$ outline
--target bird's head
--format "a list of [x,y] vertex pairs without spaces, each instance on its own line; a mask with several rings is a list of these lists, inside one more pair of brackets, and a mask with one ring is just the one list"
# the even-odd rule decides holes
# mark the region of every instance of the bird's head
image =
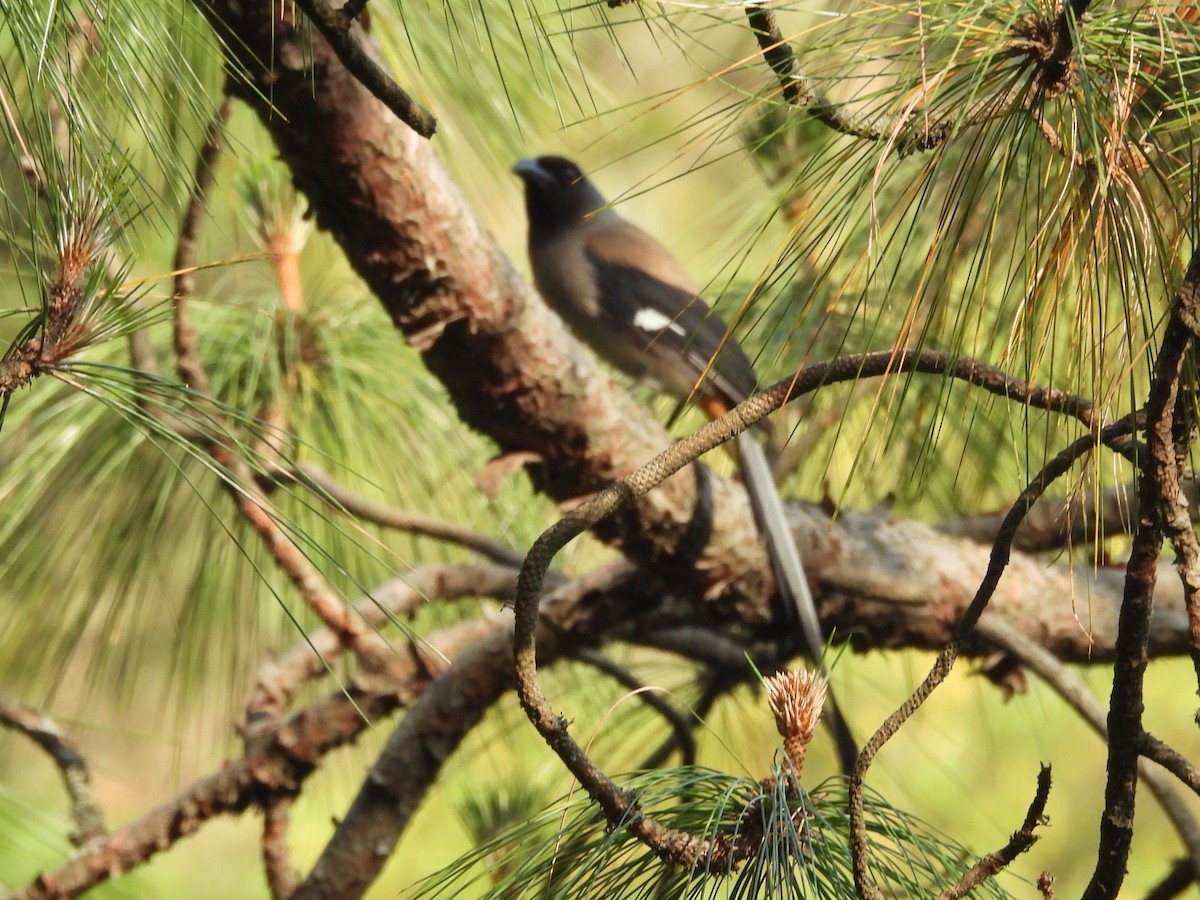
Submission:
[[525,189],[526,206],[531,232],[544,230],[554,232],[580,223],[606,207],[605,199],[577,165],[567,159],[556,156],[541,156],[522,160],[513,167],[513,172],[522,179]]

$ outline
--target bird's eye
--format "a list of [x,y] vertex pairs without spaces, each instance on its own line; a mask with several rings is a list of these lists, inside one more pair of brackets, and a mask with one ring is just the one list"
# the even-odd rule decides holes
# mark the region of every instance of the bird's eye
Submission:
[[572,184],[583,179],[583,175],[580,169],[575,164],[568,160],[560,157],[549,157],[544,163],[556,180],[563,184]]

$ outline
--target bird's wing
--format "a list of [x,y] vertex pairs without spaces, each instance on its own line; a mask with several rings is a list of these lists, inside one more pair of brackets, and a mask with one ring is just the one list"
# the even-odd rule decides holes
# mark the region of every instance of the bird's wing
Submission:
[[599,306],[610,319],[608,326],[625,331],[629,345],[647,354],[643,364],[672,394],[688,397],[704,377],[731,406],[750,395],[757,385],[751,364],[722,321],[698,295],[698,288],[679,263],[660,243],[640,229],[622,220],[611,221],[585,231],[583,241],[585,257],[592,267],[601,301]]

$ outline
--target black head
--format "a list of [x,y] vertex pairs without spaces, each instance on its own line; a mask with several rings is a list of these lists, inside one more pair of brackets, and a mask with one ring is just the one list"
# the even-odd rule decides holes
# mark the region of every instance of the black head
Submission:
[[606,206],[605,199],[574,163],[559,156],[543,156],[519,161],[512,170],[524,181],[527,213],[531,232],[553,231],[579,223]]

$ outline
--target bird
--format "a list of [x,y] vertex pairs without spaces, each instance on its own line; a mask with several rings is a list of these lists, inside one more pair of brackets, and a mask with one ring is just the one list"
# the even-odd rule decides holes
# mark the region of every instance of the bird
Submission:
[[[649,378],[679,401],[694,400],[710,418],[717,418],[756,392],[757,378],[749,358],[722,319],[703,301],[698,284],[663,244],[617,212],[577,164],[561,156],[547,155],[520,160],[512,170],[523,182],[528,228],[528,251],[534,284],[543,298],[578,338],[614,367],[636,378]],[[766,543],[786,610],[799,622],[806,655],[819,666],[824,648],[824,638],[809,586],[762,443],[748,430],[736,438],[741,468],[758,527]],[[847,773],[853,768],[858,749],[831,694],[830,721],[842,766]]]

